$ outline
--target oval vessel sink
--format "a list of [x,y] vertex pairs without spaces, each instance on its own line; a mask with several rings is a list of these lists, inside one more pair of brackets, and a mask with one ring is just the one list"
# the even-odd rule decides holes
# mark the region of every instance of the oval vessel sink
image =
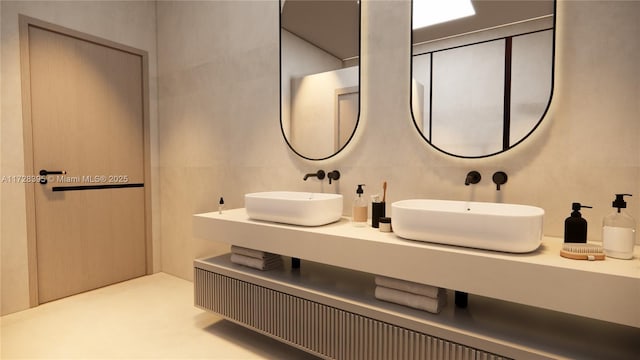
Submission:
[[274,191],[270,192],[262,192],[245,194],[245,207],[250,219],[269,221],[294,225],[311,226],[319,226],[334,222],[340,219],[342,215],[343,201],[343,196],[339,194],[281,191]]
[[399,236],[407,239],[499,251],[518,253],[524,253],[536,250],[541,242],[544,210],[533,206],[509,204],[421,199],[397,201],[392,204],[392,217],[393,231]]

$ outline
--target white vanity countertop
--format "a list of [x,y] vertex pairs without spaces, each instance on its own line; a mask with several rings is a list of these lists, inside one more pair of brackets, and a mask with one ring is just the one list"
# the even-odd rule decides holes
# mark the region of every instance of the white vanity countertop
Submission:
[[640,328],[640,248],[636,247],[634,260],[607,259],[603,261],[581,261],[562,258],[559,254],[563,239],[545,237],[539,249],[528,254],[513,254],[421,242],[403,239],[392,233],[383,233],[371,227],[355,227],[346,217],[335,223],[319,227],[305,227],[250,220],[244,208],[194,215],[194,236],[201,238],[309,260],[350,269],[393,277],[523,304]]

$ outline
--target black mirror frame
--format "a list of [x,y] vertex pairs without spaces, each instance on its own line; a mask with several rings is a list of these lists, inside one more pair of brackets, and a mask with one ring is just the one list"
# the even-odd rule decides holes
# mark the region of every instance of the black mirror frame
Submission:
[[311,158],[300,153],[295,149],[286,136],[282,121],[282,17],[281,0],[278,0],[278,6],[279,22],[278,21],[279,48],[279,117],[281,133],[286,143],[293,153],[306,160],[317,161],[325,160],[335,156],[341,152],[346,148],[353,138],[360,122],[361,104],[361,86],[362,70],[361,66],[362,46],[362,24],[361,19],[362,5],[360,1],[358,1],[358,113],[355,125],[353,131],[343,146],[341,147],[334,153],[325,157],[317,158]]
[[[413,112],[413,91],[412,87],[413,71],[413,11],[413,0],[411,0],[411,17],[409,29],[410,33],[410,59],[409,68],[410,72],[409,81],[409,108],[414,126],[422,138],[433,148],[447,155],[459,158],[472,159],[486,158],[497,155],[512,149],[523,142],[538,128],[546,116],[552,101],[554,93],[555,78],[556,42],[557,20],[557,0],[554,0],[553,7],[553,26],[552,49],[551,72],[551,86],[549,98],[545,109],[542,113],[540,118],[529,132],[515,143],[499,151],[484,155],[472,156],[467,156],[454,154],[438,147],[430,142],[420,129]],[[461,45],[463,46],[474,45],[472,44]]]

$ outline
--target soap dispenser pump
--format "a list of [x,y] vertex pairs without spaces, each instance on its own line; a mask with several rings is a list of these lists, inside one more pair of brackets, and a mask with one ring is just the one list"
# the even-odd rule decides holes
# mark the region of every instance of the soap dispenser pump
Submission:
[[362,196],[364,192],[362,186],[365,186],[365,184],[359,184],[356,191],[357,197],[354,199],[352,211],[352,220],[355,225],[364,226],[367,224],[368,209],[366,200]]
[[630,194],[616,194],[616,198],[611,205],[617,209],[612,213],[603,219],[603,227],[602,238],[604,251],[606,256],[621,259],[633,259],[633,250],[635,243],[635,237],[636,229],[634,219],[623,210],[628,206],[624,200],[624,196],[633,196]]
[[570,217],[566,218],[565,222],[564,243],[587,243],[587,222],[582,216],[580,212],[580,208],[593,208],[590,206],[586,206],[579,203],[572,203],[572,212]]

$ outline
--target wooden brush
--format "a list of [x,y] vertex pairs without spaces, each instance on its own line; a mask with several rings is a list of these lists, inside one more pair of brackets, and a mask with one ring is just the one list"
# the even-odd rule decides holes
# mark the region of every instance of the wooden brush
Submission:
[[387,187],[387,183],[385,180],[383,183],[383,195],[382,202],[386,202],[386,195]]
[[561,256],[566,258],[578,260],[588,260],[592,261],[597,260],[605,260],[605,255],[602,246],[592,244],[580,243],[564,243],[560,253]]

